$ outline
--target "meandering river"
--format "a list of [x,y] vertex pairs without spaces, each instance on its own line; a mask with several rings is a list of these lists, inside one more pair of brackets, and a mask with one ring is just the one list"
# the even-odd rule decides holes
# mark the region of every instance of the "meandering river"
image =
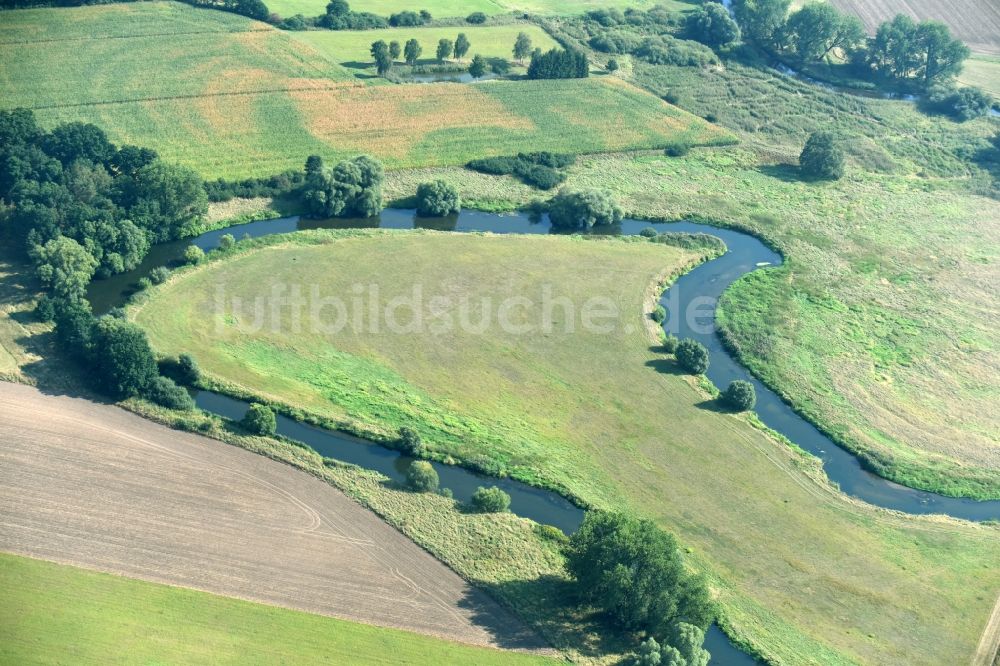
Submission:
[[[726,350],[714,329],[714,304],[729,285],[750,271],[780,265],[782,257],[752,235],[698,223],[682,222],[656,225],[659,231],[706,233],[722,239],[729,250],[722,256],[701,265],[678,279],[660,299],[669,314],[665,327],[681,338],[694,337],[708,348],[711,360],[707,376],[720,388],[737,378],[753,382],[757,393],[756,412],[764,423],[821,460],[826,474],[848,494],[875,505],[914,514],[940,513],[971,520],[1000,519],[1000,501],[978,501],[948,497],[903,487],[864,470],[857,459],[793,411],[782,399],[753,376]],[[292,217],[249,223],[202,234],[196,238],[156,245],[138,269],[92,283],[88,296],[97,314],[123,304],[135,287],[136,281],[156,266],[177,264],[189,243],[208,251],[216,247],[223,234],[257,237],[308,229],[374,227],[401,229],[425,227],[448,231],[535,234],[552,233],[547,218],[536,219],[526,214],[493,214],[469,210],[448,219],[418,219],[412,210],[387,209],[377,218],[361,220],[309,220]],[[582,521],[583,511],[560,495],[508,479],[488,478],[463,468],[435,463],[443,487],[451,488],[456,499],[466,502],[479,485],[498,485],[511,495],[512,512],[572,533]],[[278,434],[307,444],[322,455],[378,471],[400,481],[410,460],[395,450],[279,416]],[[707,634],[706,646],[713,655],[712,664],[752,664],[757,662],[733,646],[715,625]],[[248,406],[245,402],[203,390],[195,396],[199,408],[232,419],[240,419]],[[612,228],[596,229],[593,233],[633,235],[652,225],[648,221],[626,220]]]

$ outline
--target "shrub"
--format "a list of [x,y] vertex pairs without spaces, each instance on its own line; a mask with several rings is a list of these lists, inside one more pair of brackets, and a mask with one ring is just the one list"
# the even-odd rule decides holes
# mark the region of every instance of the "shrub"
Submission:
[[691,149],[690,143],[683,141],[674,141],[667,145],[664,151],[665,155],[672,157],[681,157],[687,155]]
[[678,338],[672,334],[668,334],[663,339],[661,347],[663,352],[669,354],[674,354],[677,350],[680,342]]
[[698,375],[706,372],[709,366],[709,357],[707,349],[700,343],[690,338],[686,338],[678,343],[675,353],[678,364],[684,369],[692,374]]
[[183,388],[179,386],[172,380],[166,377],[160,376],[153,380],[146,392],[145,397],[156,404],[175,410],[189,410],[194,408],[195,404],[189,393]]
[[472,170],[493,175],[514,175],[527,184],[543,190],[549,190],[565,181],[565,175],[557,170],[575,164],[576,156],[572,154],[554,153],[546,151],[528,153],[520,153],[515,157],[505,156],[472,160],[466,166]]
[[302,14],[296,14],[279,22],[277,27],[284,30],[295,31],[301,31],[306,30],[309,26],[309,20],[305,18]]
[[149,277],[153,284],[162,284],[169,278],[170,270],[164,266],[160,266],[155,268],[150,272]]
[[508,511],[511,499],[509,495],[498,487],[494,486],[489,488],[479,487],[472,496],[471,501],[471,505],[475,511],[482,513],[500,513]]
[[553,168],[539,164],[531,164],[523,167],[519,167],[516,172],[520,179],[527,184],[541,190],[550,190],[564,182],[567,176]]
[[466,21],[471,24],[476,24],[476,25],[485,23],[488,17],[482,12],[474,12],[466,17]]
[[560,544],[565,544],[569,543],[569,539],[562,530],[554,526],[543,524],[536,524],[534,527],[534,531],[540,538]]
[[137,281],[137,291],[143,291],[147,289],[152,286],[152,280],[148,277],[144,276]]
[[613,58],[608,60],[606,67],[609,72],[614,72],[620,70],[620,65],[616,59]]
[[411,11],[404,11],[389,16],[388,21],[389,25],[393,27],[410,27],[422,25],[424,21],[418,13]]
[[659,234],[653,227],[647,227],[642,229],[639,233],[640,236],[647,238],[654,238]]
[[271,436],[275,434],[277,425],[276,421],[276,417],[272,409],[265,405],[257,403],[252,403],[241,421],[241,425],[248,431],[254,434],[262,436]]
[[229,250],[235,246],[236,242],[235,237],[231,234],[225,234],[220,237],[218,246],[220,250],[225,251]]
[[398,445],[400,450],[412,456],[419,456],[423,454],[425,450],[421,439],[418,433],[413,429],[404,426],[399,429],[399,434]]
[[661,304],[657,304],[653,311],[651,312],[650,316],[653,321],[661,325],[666,319],[666,312],[665,308]]
[[439,483],[439,478],[437,473],[429,462],[417,460],[412,462],[407,470],[406,476],[408,488],[418,492],[433,492],[437,490]]
[[844,172],[844,153],[838,145],[833,134],[826,131],[813,132],[807,141],[800,155],[800,168],[804,177],[811,179],[836,180],[842,177]]
[[200,380],[200,369],[195,360],[190,354],[184,353],[179,355],[177,363],[178,376],[178,380],[188,385],[194,385]]
[[708,2],[704,4],[697,10],[687,15],[686,28],[689,35],[694,39],[709,46],[718,47],[727,45],[739,40],[741,36],[739,27],[730,15],[728,10],[719,3]]
[[753,409],[756,402],[756,398],[754,386],[750,382],[743,380],[733,380],[726,389],[720,396],[722,402],[727,406],[738,411],[745,411]]
[[588,230],[593,227],[616,224],[622,220],[623,213],[611,194],[602,190],[575,190],[563,189],[552,199],[549,209],[550,219],[554,228],[566,230]]
[[460,212],[461,208],[461,201],[456,187],[442,180],[436,180],[428,183],[423,183],[418,186],[416,195],[417,203],[417,213],[421,216],[440,217]]
[[205,253],[201,248],[195,245],[189,245],[184,252],[183,257],[186,263],[191,264],[198,264],[204,259]]
[[993,99],[988,93],[977,87],[963,87],[956,90],[953,85],[938,85],[931,89],[922,104],[923,109],[929,112],[945,114],[960,122],[963,122],[988,115],[993,103]]
[[48,296],[42,296],[35,305],[34,314],[38,321],[48,323],[53,322],[55,317],[55,307],[53,299]]

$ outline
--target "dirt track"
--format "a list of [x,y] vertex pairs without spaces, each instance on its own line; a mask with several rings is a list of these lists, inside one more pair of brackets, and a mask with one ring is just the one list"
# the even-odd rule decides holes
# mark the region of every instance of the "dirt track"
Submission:
[[545,649],[540,640],[507,612],[388,525],[332,487],[300,471],[223,443],[159,426],[117,408],[74,398],[47,396],[30,387],[0,382],[0,550],[374,624],[402,628],[473,644],[522,649]]
[[871,34],[881,22],[892,19],[896,14],[905,14],[919,20],[933,19],[941,21],[948,25],[954,35],[958,36],[974,51],[990,54],[1000,54],[1000,1],[996,0],[832,0],[832,4],[841,10],[860,16]]

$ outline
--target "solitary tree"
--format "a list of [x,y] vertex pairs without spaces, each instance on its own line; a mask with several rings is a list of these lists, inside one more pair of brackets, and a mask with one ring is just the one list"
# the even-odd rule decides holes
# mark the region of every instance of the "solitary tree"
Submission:
[[485,75],[487,67],[487,61],[482,55],[476,54],[473,58],[468,70],[471,76],[476,79],[480,78]]
[[517,36],[513,49],[513,56],[520,62],[524,62],[522,61],[532,53],[532,43],[530,38],[525,32],[520,32]]
[[509,495],[499,488],[495,486],[488,488],[480,487],[476,490],[471,499],[471,505],[477,512],[484,513],[497,513],[506,512],[509,508],[511,499]]
[[744,380],[733,380],[728,386],[724,392],[720,396],[724,404],[732,409],[739,411],[747,411],[754,407],[756,400],[755,390],[753,385],[749,382]]
[[468,52],[471,46],[470,42],[464,33],[459,33],[454,44],[454,54],[457,59],[462,59]]
[[408,486],[412,489],[419,492],[432,492],[436,491],[439,485],[439,478],[437,473],[429,462],[418,460],[411,463],[406,474]]
[[416,195],[418,216],[440,217],[460,212],[461,206],[459,194],[456,187],[442,180],[436,180],[431,182],[419,184]]
[[394,61],[398,60],[402,52],[402,49],[400,43],[394,40],[389,43],[389,52],[390,58]]
[[844,172],[844,155],[833,134],[826,131],[820,131],[812,134],[807,141],[800,156],[800,168],[802,173],[806,178],[815,179],[836,180],[842,177]]
[[693,374],[702,374],[707,371],[709,364],[709,357],[707,349],[701,343],[687,337],[678,344],[675,354],[678,364],[684,369]]
[[249,431],[254,434],[264,436],[270,436],[275,434],[276,430],[276,418],[274,413],[268,406],[258,403],[252,403],[240,424]]
[[400,449],[409,455],[414,456],[420,456],[424,451],[424,446],[418,433],[411,428],[404,426],[399,429],[399,445]]
[[193,264],[198,264],[204,259],[205,255],[204,251],[199,247],[192,244],[186,248],[183,256],[186,263]]
[[622,220],[623,212],[609,192],[601,190],[577,190],[563,189],[551,200],[549,214],[553,227],[566,230],[586,230],[592,227],[616,224]]
[[442,63],[451,56],[454,49],[454,45],[452,41],[445,38],[439,40],[436,52],[436,56],[439,63]]
[[414,65],[422,53],[422,48],[416,39],[409,39],[406,43],[404,49],[404,57],[406,64],[411,66]]

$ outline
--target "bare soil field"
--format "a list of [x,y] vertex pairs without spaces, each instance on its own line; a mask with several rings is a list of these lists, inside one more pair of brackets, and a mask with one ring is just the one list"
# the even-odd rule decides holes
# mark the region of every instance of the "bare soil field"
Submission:
[[174,431],[114,407],[76,398],[47,396],[28,386],[0,382],[0,550],[377,625],[405,629],[465,643],[546,652],[544,643],[492,600],[364,508],[320,480],[267,458],[195,435]]
[[831,0],[832,4],[843,11],[854,13],[862,18],[869,32],[874,32],[879,24],[901,13],[920,20],[932,19],[942,21],[975,52],[990,54],[1000,54],[1000,0]]

